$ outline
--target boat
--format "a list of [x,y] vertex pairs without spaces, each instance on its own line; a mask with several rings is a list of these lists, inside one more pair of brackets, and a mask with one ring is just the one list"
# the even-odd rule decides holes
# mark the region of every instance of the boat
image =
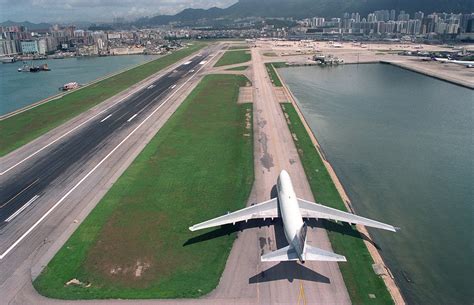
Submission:
[[47,63],[40,65],[39,68],[41,71],[51,71],[51,69],[49,68]]
[[47,71],[51,71],[47,64],[43,64],[39,66],[29,65],[25,62],[23,62],[23,66],[16,71],[21,72],[34,72]]
[[23,66],[20,68],[18,68],[18,72],[30,72],[31,67],[25,62],[23,62]]
[[76,82],[70,82],[63,85],[63,86],[59,88],[59,89],[63,91],[67,91],[75,89],[79,87],[79,84]]
[[1,58],[1,62],[4,64],[9,63],[13,63],[17,60],[16,59],[15,57],[10,57],[9,56]]

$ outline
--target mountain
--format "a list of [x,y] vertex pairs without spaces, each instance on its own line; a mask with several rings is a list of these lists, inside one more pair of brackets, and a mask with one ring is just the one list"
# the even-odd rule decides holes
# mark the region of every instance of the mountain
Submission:
[[137,21],[137,25],[160,25],[172,22],[191,23],[200,19],[230,18],[249,17],[286,17],[303,18],[316,16],[327,17],[341,17],[344,12],[358,12],[364,16],[376,10],[387,9],[404,10],[411,14],[417,11],[422,11],[426,13],[439,12],[471,13],[473,10],[472,0],[364,0],[239,0],[238,2],[224,9],[214,7],[206,10],[202,9],[186,9],[175,15],[163,15],[152,17],[142,18]]
[[13,26],[24,26],[29,30],[38,30],[49,29],[51,26],[51,24],[45,23],[37,23],[39,24],[28,22],[30,21],[17,22],[9,20],[1,23],[0,22],[0,26],[6,27]]

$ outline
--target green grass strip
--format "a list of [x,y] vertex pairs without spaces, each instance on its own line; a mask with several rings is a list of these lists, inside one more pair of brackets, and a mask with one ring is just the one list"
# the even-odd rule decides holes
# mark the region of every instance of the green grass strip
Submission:
[[[249,195],[254,178],[253,161],[252,104],[237,104],[239,88],[249,82],[245,77],[238,75],[211,75],[205,77],[134,161],[74,233],[34,282],[35,288],[43,295],[54,298],[67,299],[141,298],[194,298],[208,293],[216,287],[223,270],[235,237],[233,226],[192,232],[188,230],[189,226],[244,207]],[[64,285],[74,277],[83,283],[79,285]]]
[[71,119],[107,99],[130,87],[134,84],[169,66],[179,60],[195,52],[204,47],[207,43],[195,42],[190,46],[178,51],[121,73],[66,95],[61,98],[53,100],[31,109],[6,119],[0,121],[0,156],[3,156]]
[[[372,268],[373,260],[368,251],[359,232],[355,228],[346,223],[340,224],[328,221],[324,221],[333,250],[337,253],[346,256],[347,262],[339,263],[340,269],[353,304],[393,304],[393,301],[382,279],[374,273]],[[282,108],[290,123],[288,125],[292,133],[296,135],[297,141],[294,140],[296,146],[312,191],[318,203],[322,203],[330,207],[346,211],[346,208],[336,188],[319,155],[297,113],[293,104],[281,104]],[[368,294],[374,294],[376,298],[370,298]]]
[[249,67],[247,66],[238,66],[240,67],[235,67],[227,69],[225,70],[228,71],[242,71],[247,69]]
[[265,63],[265,64],[267,71],[268,74],[274,86],[278,87],[282,87],[282,83],[275,70],[277,68],[286,67],[286,64],[282,62],[279,62],[275,63]]
[[218,61],[214,66],[215,67],[241,63],[247,62],[251,60],[251,55],[249,51],[244,50],[240,50],[238,51],[228,51],[224,53],[224,54]]

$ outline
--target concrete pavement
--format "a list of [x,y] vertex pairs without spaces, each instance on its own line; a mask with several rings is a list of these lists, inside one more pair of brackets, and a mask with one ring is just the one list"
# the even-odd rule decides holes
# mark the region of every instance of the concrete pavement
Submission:
[[[177,107],[180,102],[197,82],[198,78],[185,87],[169,108],[159,111],[133,138],[126,146],[121,147],[114,156],[102,165],[105,169],[83,184],[74,196],[44,224],[39,231],[25,239],[26,247],[20,246],[8,260],[0,263],[0,288],[2,299],[11,304],[49,304],[53,303],[68,304],[76,303],[87,304],[105,303],[110,304],[174,304],[178,303],[205,304],[351,304],[337,263],[317,262],[308,262],[303,265],[295,262],[267,263],[260,263],[260,255],[284,246],[286,242],[279,222],[275,221],[274,225],[268,220],[261,222],[250,222],[241,226],[242,230],[234,244],[218,287],[211,294],[199,299],[191,300],[109,300],[75,301],[53,300],[40,296],[31,285],[31,277],[35,277],[105,193]],[[248,204],[266,200],[277,195],[274,189],[277,176],[283,168],[290,173],[298,196],[308,200],[314,200],[290,133],[265,69],[261,56],[256,49],[252,49],[252,67],[246,74],[250,76],[253,85],[254,115],[255,183]],[[308,229],[308,244],[328,250],[332,250],[324,229]],[[104,153],[99,153],[93,159],[97,162],[111,147],[115,147],[119,139],[112,139],[104,147]],[[92,161],[74,169],[74,172],[87,172],[96,164]],[[79,176],[66,179],[65,183],[76,183]],[[62,196],[65,192],[59,192],[53,196]],[[11,263],[13,267],[6,267]]]

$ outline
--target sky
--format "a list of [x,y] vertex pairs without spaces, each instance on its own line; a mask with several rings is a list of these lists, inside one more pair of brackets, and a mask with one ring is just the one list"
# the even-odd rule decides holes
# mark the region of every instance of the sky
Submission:
[[37,23],[42,22],[57,22],[64,23],[78,21],[103,22],[108,22],[112,21],[114,17],[124,17],[129,20],[144,16],[154,16],[160,14],[175,14],[186,8],[202,8],[206,9],[215,6],[222,8],[227,7],[236,2],[236,0],[0,0],[0,22],[8,20],[17,21],[28,21]]

